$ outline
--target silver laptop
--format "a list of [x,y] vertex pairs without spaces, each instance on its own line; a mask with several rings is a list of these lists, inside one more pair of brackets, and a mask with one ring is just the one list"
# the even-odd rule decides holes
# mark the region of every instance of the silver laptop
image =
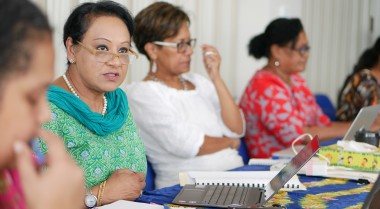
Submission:
[[266,189],[259,188],[239,186],[209,185],[185,185],[173,201],[174,204],[189,206],[218,207],[221,208],[233,208],[256,207],[261,207],[271,199],[273,195],[277,193],[314,155],[320,148],[318,137],[316,136],[293,158],[292,158],[288,164],[264,187]]
[[[354,140],[355,133],[362,128],[369,129],[378,115],[378,114],[380,110],[380,105],[375,105],[373,106],[369,106],[361,108],[357,116],[356,116],[349,129],[342,140]],[[277,158],[292,158],[295,154],[290,146],[287,148],[279,151],[273,152],[272,157]],[[304,145],[296,145],[295,148],[297,151],[301,150]]]
[[343,139],[344,140],[354,140],[355,134],[356,132],[362,128],[363,128],[368,130],[371,126],[378,115],[378,114],[380,110],[380,105],[376,105],[372,106],[369,106],[361,108],[358,114],[355,118],[349,129],[346,133]]

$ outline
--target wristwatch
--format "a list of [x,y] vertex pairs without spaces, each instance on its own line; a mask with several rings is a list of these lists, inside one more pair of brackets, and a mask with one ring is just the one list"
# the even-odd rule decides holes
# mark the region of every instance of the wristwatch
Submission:
[[96,196],[92,194],[91,188],[89,189],[87,189],[87,193],[84,200],[86,206],[90,209],[95,208],[95,207],[97,204],[97,198]]

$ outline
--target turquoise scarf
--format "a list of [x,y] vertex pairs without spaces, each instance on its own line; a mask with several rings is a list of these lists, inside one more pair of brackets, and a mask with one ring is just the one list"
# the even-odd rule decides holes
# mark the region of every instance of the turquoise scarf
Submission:
[[105,116],[101,115],[100,113],[94,112],[89,108],[89,106],[76,96],[61,88],[56,86],[50,86],[47,94],[48,100],[69,114],[84,125],[86,127],[100,136],[104,136],[109,134],[121,128],[126,121],[129,108],[126,94],[119,88],[112,92],[108,92],[105,94],[107,101],[107,110]]

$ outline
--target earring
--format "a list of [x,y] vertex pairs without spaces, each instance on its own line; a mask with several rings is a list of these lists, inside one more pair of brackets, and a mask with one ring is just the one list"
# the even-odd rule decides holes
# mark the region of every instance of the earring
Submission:
[[157,71],[157,65],[153,60],[152,62],[152,69],[151,69],[153,73],[156,73]]
[[277,59],[274,63],[275,68],[276,67],[279,67],[280,65],[280,63]]
[[76,63],[75,62],[75,60],[71,58],[70,57],[69,62],[72,64]]

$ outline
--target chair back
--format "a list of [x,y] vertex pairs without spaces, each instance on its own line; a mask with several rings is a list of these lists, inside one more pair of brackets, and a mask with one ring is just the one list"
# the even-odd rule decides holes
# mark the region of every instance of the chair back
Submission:
[[336,117],[336,110],[333,104],[330,99],[327,95],[321,93],[317,93],[316,95],[315,93],[315,98],[317,103],[321,108],[324,113],[329,117],[331,121],[335,121]]
[[244,165],[247,165],[249,160],[250,159],[248,150],[245,142],[244,137],[241,137],[240,139],[241,143],[239,148],[238,151],[239,155],[243,158]]
[[145,182],[146,180],[146,185],[144,189],[144,191],[151,191],[155,189],[155,173],[150,162],[148,160],[147,163],[147,170],[146,177]]

